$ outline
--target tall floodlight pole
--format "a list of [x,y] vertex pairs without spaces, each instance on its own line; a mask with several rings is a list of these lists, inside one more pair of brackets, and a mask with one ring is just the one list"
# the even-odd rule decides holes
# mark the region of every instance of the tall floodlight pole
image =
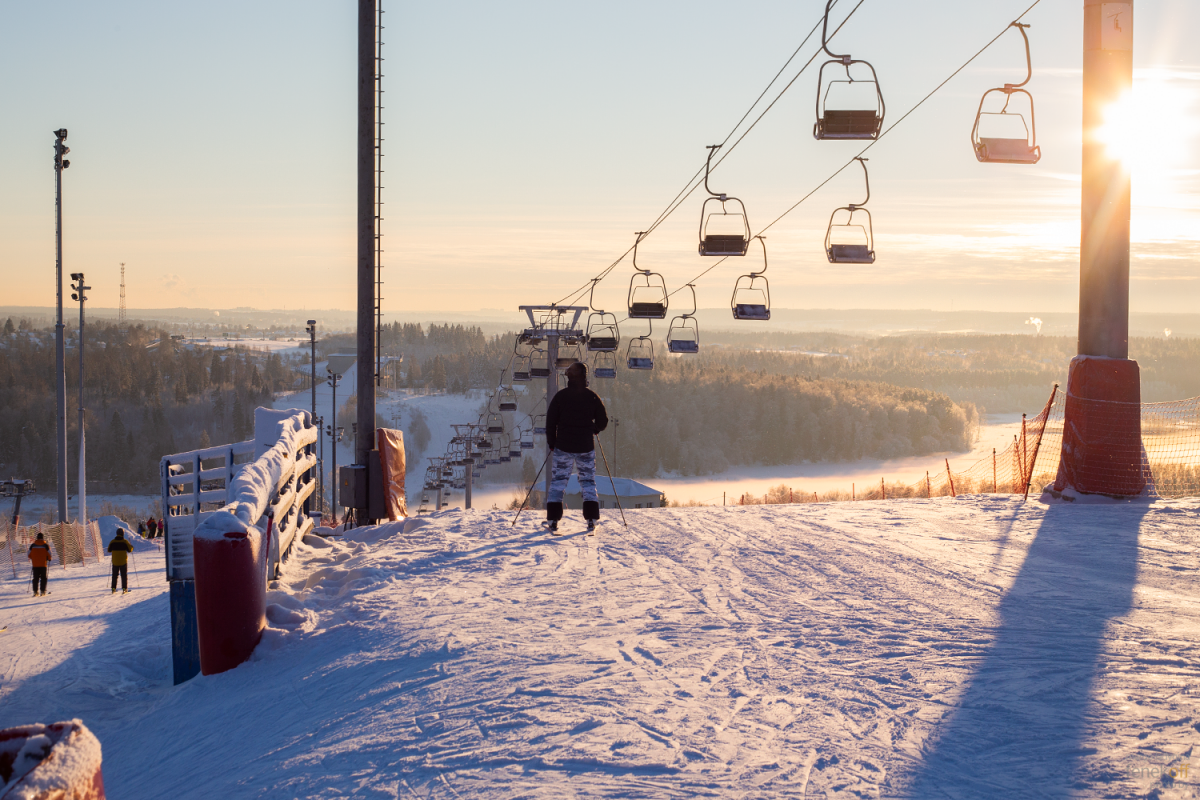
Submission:
[[1113,117],[1134,112],[1123,101],[1131,97],[1133,82],[1133,1],[1084,0],[1083,95],[1083,127],[1078,355],[1071,363],[1066,397],[1062,459],[1053,489],[1119,496],[1137,495],[1145,489],[1140,426],[1140,372],[1137,363],[1128,359],[1131,181],[1128,166],[1103,134],[1104,125],[1128,123]]
[[[376,180],[375,146],[376,128],[376,44],[377,0],[358,0],[358,106],[357,129],[357,284],[358,288],[357,329],[357,417],[359,424],[355,437],[355,464],[364,468],[360,473],[365,481],[369,473],[368,460],[375,439],[375,380],[370,367],[375,364],[376,216],[375,190]],[[361,509],[360,519],[366,519],[366,509]]]
[[87,523],[86,502],[86,459],[84,389],[85,313],[86,291],[90,290],[91,286],[85,286],[84,273],[72,273],[71,278],[76,282],[72,284],[73,293],[71,299],[79,301],[79,399],[78,403],[79,423],[79,454],[78,502],[79,510],[78,521],[83,524]]
[[[547,355],[548,371],[546,391],[547,424],[550,404],[558,390],[558,382],[557,365],[559,342],[557,331],[551,330],[548,337]],[[544,484],[545,496],[547,502],[550,495],[550,490],[552,479],[552,453],[547,439],[547,448]]]
[[[310,368],[311,408],[311,421],[318,426],[318,434],[321,435],[321,430],[316,411],[316,365],[315,356],[316,334],[316,321],[309,319],[305,330],[310,334]],[[311,496],[304,501],[304,514],[308,515],[311,510]]]
[[56,207],[56,374],[55,378],[57,406],[56,410],[57,438],[56,462],[58,485],[58,520],[60,524],[67,521],[67,479],[66,404],[65,373],[65,348],[63,310],[62,210],[62,171],[69,167],[69,161],[63,157],[70,152],[64,143],[68,135],[67,129],[63,128],[54,132],[56,139],[54,146],[55,159]]

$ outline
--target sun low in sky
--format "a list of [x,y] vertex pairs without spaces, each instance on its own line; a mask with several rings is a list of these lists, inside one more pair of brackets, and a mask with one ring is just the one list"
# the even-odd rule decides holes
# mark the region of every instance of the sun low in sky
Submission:
[[[862,177],[847,169],[821,186],[860,146],[812,139],[820,59],[795,76],[819,48],[819,29],[739,128],[738,122],[821,18],[825,2],[750,2],[730,18],[725,4],[620,1],[599,7],[553,3],[393,4],[385,0],[384,309],[389,311],[498,309],[558,300],[613,263],[704,165],[705,146],[745,130],[772,100],[770,109],[714,174],[713,187],[742,199],[755,232],[809,196],[769,230],[772,300],[778,308],[867,307],[1074,310],[1077,300],[1081,123],[1082,3],[1040,3],[1028,13],[1040,162],[1035,165],[979,164],[969,138],[981,94],[1025,77],[1024,45],[1011,30],[907,118],[914,106],[1027,8],[1030,2],[975,4],[935,0],[914,7],[875,0],[838,2],[836,49],[873,64],[887,105],[885,128],[905,119],[869,152],[877,261],[866,265],[829,265],[822,245],[832,209],[862,200]],[[119,262],[127,262],[130,307],[350,308],[354,305],[355,5],[347,2],[233,3],[176,6],[119,0],[101,7],[78,0],[64,4],[0,4],[0,67],[6,76],[5,123],[0,129],[0,257],[9,304],[49,306],[54,298],[52,130],[69,128],[72,166],[65,176],[65,255],[68,271],[86,271],[94,307],[116,306]],[[1200,300],[1196,195],[1200,184],[1200,70],[1189,33],[1200,28],[1200,7],[1186,0],[1140,0],[1137,6],[1134,92],[1111,109],[1102,136],[1132,171],[1134,188],[1132,305],[1135,310],[1191,311]],[[677,289],[713,264],[696,254],[702,191],[686,199],[639,248],[639,259]],[[736,277],[750,268],[735,258],[695,281],[701,307],[726,306]],[[626,260],[597,289],[597,304],[621,307],[632,269]]]

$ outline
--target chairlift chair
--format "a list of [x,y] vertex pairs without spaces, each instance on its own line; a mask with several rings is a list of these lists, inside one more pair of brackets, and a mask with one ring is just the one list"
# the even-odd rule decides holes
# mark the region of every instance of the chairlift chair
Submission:
[[518,403],[516,393],[510,388],[506,387],[502,387],[498,394],[498,408],[501,412],[517,410]]
[[645,232],[638,232],[633,251],[633,267],[635,272],[631,279],[628,297],[628,317],[632,319],[665,319],[669,303],[669,298],[664,277],[660,274],[639,268],[636,263],[637,247]]
[[764,236],[756,236],[762,245],[764,258],[763,270],[740,276],[736,281],[731,300],[731,309],[735,320],[765,321],[770,319],[770,304],[769,285],[764,273],[767,269],[767,257]]
[[597,353],[592,371],[594,377],[600,379],[612,379],[616,378],[616,357],[615,353],[606,351]]
[[650,337],[651,331],[645,335],[631,340],[627,352],[627,368],[634,370],[652,370],[654,366],[654,352],[653,343]]
[[620,340],[617,320],[615,314],[602,311],[594,311],[589,316],[587,328],[586,347],[589,352],[612,352],[618,349]]
[[[710,145],[707,159],[704,185],[710,196],[703,202],[699,234],[699,255],[704,256],[744,256],[747,251],[751,236],[750,228],[744,204],[737,198],[714,192],[707,186],[712,156],[722,145]],[[715,201],[720,203],[720,211],[708,212],[708,204]],[[736,202],[736,208],[731,211],[727,205]]]
[[574,364],[584,360],[584,351],[582,341],[571,346],[561,349],[555,363],[556,369],[561,371],[565,370]]
[[536,435],[546,435],[546,415],[540,414],[533,417],[533,433]]
[[[825,246],[828,262],[836,264],[869,264],[875,262],[875,253],[873,247],[873,227],[870,212],[865,207],[870,197],[869,178],[865,158],[856,157],[863,169],[866,182],[867,198],[862,204],[851,204],[837,209],[832,213],[825,241]],[[855,214],[865,215],[865,222],[855,222]],[[844,220],[839,222],[839,215],[845,211]]]
[[[988,163],[1035,164],[1040,160],[1041,153],[1036,141],[1036,120],[1033,97],[1024,87],[1031,80],[1032,72],[1030,42],[1025,30],[1029,25],[1014,21],[1009,27],[1016,27],[1023,37],[1027,60],[1027,78],[1019,84],[1006,84],[1001,88],[990,89],[982,96],[972,132],[972,146],[978,161]],[[1030,118],[1027,125],[1023,114],[1008,111],[1014,95],[1024,95],[1028,102]],[[999,112],[984,112],[984,106],[992,93],[1003,94],[1006,101]]]
[[[874,67],[867,61],[854,59],[849,55],[837,55],[828,48],[828,31],[829,13],[835,0],[827,0],[822,37],[823,50],[831,57],[819,69],[816,103],[816,121],[814,125],[814,137],[819,140],[875,140],[880,135],[886,109],[884,100]],[[832,79],[828,82],[824,82],[824,70],[831,65],[841,65],[845,70],[846,79]],[[863,77],[855,78],[851,70],[851,66],[862,64],[870,71],[870,78]],[[866,87],[861,93],[853,87],[856,83]],[[860,95],[871,96],[869,101]]]
[[548,361],[548,352],[544,349],[540,348],[536,348],[529,354],[529,373],[532,378],[547,378],[550,374],[550,370],[549,366],[543,366]]
[[675,354],[695,354],[699,352],[699,332],[697,320],[693,317],[696,312],[696,298],[693,284],[687,284],[687,288],[691,289],[693,300],[693,311],[674,317],[671,322],[666,337],[668,352]]

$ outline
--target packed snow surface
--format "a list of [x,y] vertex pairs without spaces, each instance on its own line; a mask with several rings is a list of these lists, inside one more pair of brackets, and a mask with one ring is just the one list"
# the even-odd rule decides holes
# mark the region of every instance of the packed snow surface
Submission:
[[137,552],[130,596],[109,596],[102,565],[51,571],[51,597],[32,600],[24,580],[0,583],[0,726],[79,717],[104,745],[104,781],[111,797],[485,797],[994,798],[1193,797],[1200,764],[1191,761],[1200,726],[1200,613],[1196,572],[1198,502],[1081,506],[992,497],[929,500],[627,511],[628,530],[607,514],[598,535],[589,538],[571,513],[562,537],[550,537],[531,513],[512,528],[509,513],[458,511],[301,542],[268,600],[269,629],[251,661],[229,672],[171,686],[169,618],[161,554]]

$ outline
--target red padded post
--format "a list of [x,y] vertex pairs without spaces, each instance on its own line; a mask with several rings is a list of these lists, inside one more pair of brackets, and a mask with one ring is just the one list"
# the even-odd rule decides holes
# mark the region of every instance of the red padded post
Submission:
[[266,582],[268,543],[262,532],[244,524],[230,513],[218,513],[209,518],[194,535],[195,594],[201,670],[204,675],[216,674],[233,668],[247,660],[259,642],[265,628]]
[[1078,356],[1071,361],[1066,397],[1061,460],[1054,487],[1056,492],[1072,489],[1082,493],[1127,497],[1142,494],[1148,484],[1143,465],[1141,430],[1140,369],[1134,360]]

